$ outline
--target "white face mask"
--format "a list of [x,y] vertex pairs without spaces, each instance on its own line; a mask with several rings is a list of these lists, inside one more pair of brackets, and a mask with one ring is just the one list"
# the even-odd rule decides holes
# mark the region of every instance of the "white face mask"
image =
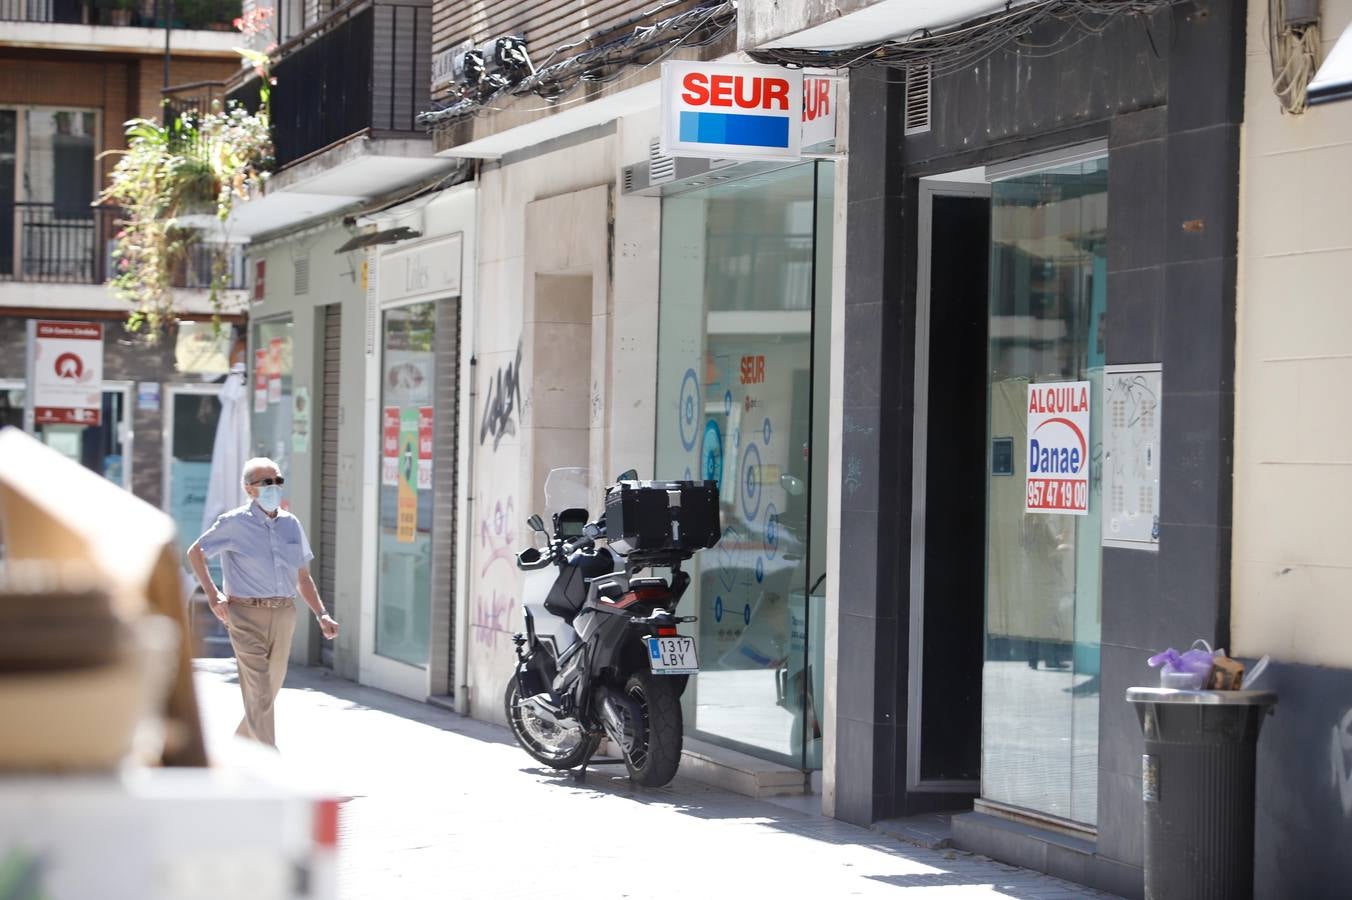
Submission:
[[257,499],[258,504],[268,513],[273,512],[279,508],[281,497],[281,490],[279,486],[273,485],[267,485],[260,487]]

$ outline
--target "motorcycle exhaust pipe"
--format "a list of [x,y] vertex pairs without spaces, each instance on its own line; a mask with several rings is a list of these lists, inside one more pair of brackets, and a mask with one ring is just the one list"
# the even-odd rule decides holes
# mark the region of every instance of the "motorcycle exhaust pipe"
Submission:
[[[608,735],[627,755],[637,746],[641,746],[646,740],[641,709],[637,703],[630,698],[614,690],[607,690],[601,706],[602,722]],[[621,710],[627,715],[632,727],[632,734],[628,733]]]

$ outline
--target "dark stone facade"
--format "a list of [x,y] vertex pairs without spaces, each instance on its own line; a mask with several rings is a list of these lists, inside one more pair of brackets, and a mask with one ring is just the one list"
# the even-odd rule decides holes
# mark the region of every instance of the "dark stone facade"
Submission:
[[1160,552],[1104,549],[1097,842],[1037,839],[1033,829],[994,829],[980,850],[1127,894],[1140,894],[1143,857],[1139,725],[1123,696],[1128,685],[1153,682],[1145,657],[1186,634],[1228,645],[1236,262],[1240,128],[1244,85],[1245,3],[1203,0],[1160,10],[1149,18],[1123,16],[1099,35],[1075,42],[1060,29],[1030,38],[1035,45],[1065,39],[1066,50],[1036,59],[1005,53],[933,82],[931,132],[904,136],[901,82],[879,69],[857,70],[851,79],[846,301],[841,566],[852,575],[841,599],[836,779],[838,817],[861,824],[921,811],[923,799],[905,792],[911,506],[918,179],[1102,139],[1109,143],[1107,363],[1163,363]]

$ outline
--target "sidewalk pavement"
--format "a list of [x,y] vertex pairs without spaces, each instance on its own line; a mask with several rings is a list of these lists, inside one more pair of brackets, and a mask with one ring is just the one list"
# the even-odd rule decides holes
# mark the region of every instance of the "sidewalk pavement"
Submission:
[[[287,765],[345,796],[340,819],[339,885],[344,900],[416,898],[492,898],[496,900],[648,898],[929,898],[1009,897],[1024,900],[1063,900],[1110,895],[959,851],[920,849],[867,830],[781,804],[729,794],[681,777],[664,789],[639,790],[611,767],[591,774],[586,783],[542,767],[517,747],[505,729],[340,679],[319,668],[292,668],[277,704],[279,746]],[[212,758],[227,761],[242,708],[233,659],[198,659],[195,676]]]

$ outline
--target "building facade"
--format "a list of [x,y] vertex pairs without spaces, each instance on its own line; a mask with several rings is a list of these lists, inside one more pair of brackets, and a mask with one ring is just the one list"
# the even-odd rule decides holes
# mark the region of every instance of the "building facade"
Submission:
[[[239,9],[195,7],[177,16],[168,36],[155,3],[124,4],[119,9],[92,3],[3,4],[0,11],[0,326],[5,350],[0,356],[3,423],[26,429],[50,445],[175,516],[184,532],[200,532],[221,382],[233,358],[243,357],[238,291],[228,292],[223,332],[214,334],[207,294],[211,261],[206,247],[195,248],[174,278],[184,318],[154,346],[122,329],[128,310],[106,288],[119,210],[96,205],[124,142],[124,122],[137,117],[158,118],[167,84],[227,77],[240,67],[230,20]],[[103,327],[102,406],[98,425],[38,421],[28,385],[29,332],[39,320],[95,323]],[[230,289],[243,286],[242,256],[230,255]]]
[[[503,721],[502,697],[515,662],[510,636],[521,628],[522,577],[512,555],[529,541],[524,519],[545,509],[544,483],[552,468],[579,467],[589,472],[593,514],[598,513],[603,487],[630,467],[646,478],[708,478],[720,483],[725,533],[719,547],[691,563],[695,584],[681,611],[699,616],[703,670],[684,695],[688,770],[733,777],[757,792],[801,792],[822,765],[824,737],[829,391],[838,173],[833,161],[725,167],[704,180],[684,172],[687,161],[661,155],[657,66],[633,65],[669,55],[662,44],[642,45],[645,33],[689,40],[682,57],[708,60],[734,51],[736,17],[730,3],[690,3],[650,10],[637,3],[555,19],[528,3],[481,23],[449,4],[436,40],[452,82],[466,47],[493,48],[497,37],[525,34],[537,75],[484,101],[464,84],[442,88],[440,109],[428,116],[442,155],[478,159],[478,282],[473,340],[474,390],[466,623],[465,699],[456,703],[477,717]],[[590,65],[600,71],[604,60],[616,60],[614,82],[587,95],[570,93]]]
[[[1352,106],[1345,102],[1310,107],[1298,115],[1287,114],[1269,88],[1272,68],[1265,7],[1251,2],[1248,16],[1244,124],[1242,128],[1235,384],[1234,502],[1229,615],[1232,651],[1250,660],[1272,656],[1264,680],[1280,697],[1260,739],[1255,897],[1333,897],[1342,893],[1352,865],[1344,851],[1352,839],[1352,659],[1339,637],[1347,631],[1352,555],[1336,519],[1352,498],[1344,448],[1352,421],[1345,404],[1323,407],[1352,359],[1352,322],[1348,321],[1344,272],[1352,241],[1344,215],[1349,187],[1341,172],[1352,149]],[[1327,0],[1319,5],[1319,59],[1324,60],[1352,21],[1352,3]]]
[[[1134,897],[1142,893],[1142,738],[1124,689],[1159,682],[1146,657],[1200,637],[1253,665],[1272,657],[1260,684],[1281,695],[1259,743],[1256,896],[1336,896],[1346,843],[1349,749],[1339,587],[1347,556],[1333,536],[1344,414],[1324,412],[1310,385],[1335,381],[1346,351],[1337,268],[1344,247],[1336,172],[1347,142],[1345,103],[1286,113],[1274,95],[1270,8],[1262,4],[1164,4],[1081,31],[1070,19],[978,3],[952,4],[943,21],[909,21],[906,3],[839,4],[840,16],[746,4],[740,41],[759,60],[828,66],[877,41],[868,24],[886,11],[912,38],[857,66],[850,82],[840,541],[840,615],[826,655],[838,657],[830,802],[836,816],[863,824],[935,810],[952,812],[957,845]],[[1067,418],[1086,413],[1084,492],[1050,515],[1027,451],[1048,414],[1048,392],[1080,386],[1086,402],[1062,407]],[[1352,16],[1344,3],[1318,4],[1324,54]]]
[[[1127,686],[1155,681],[1145,662],[1152,649],[1201,637],[1224,646],[1230,515],[1228,500],[1234,282],[1243,16],[1226,3],[1205,12],[1162,5],[1147,18],[1108,18],[1091,34],[1056,21],[1029,21],[1030,41],[1051,49],[1033,58],[1011,45],[971,63],[941,58],[927,69],[860,71],[851,78],[841,542],[841,595],[834,813],[861,824],[935,810],[974,810],[954,818],[959,845],[1123,893],[1138,893],[1142,855],[1139,727],[1123,696]],[[1038,500],[1031,491],[1048,462],[1026,456],[1050,399],[1062,422],[1076,422],[1089,473],[1074,496]],[[1124,382],[1147,416],[1165,411],[1152,440],[1158,480],[1114,484],[1105,458],[1122,450],[1115,418]]]
[[[351,5],[248,2],[245,9],[262,26],[249,38],[255,50],[269,49],[275,165],[262,193],[234,206],[224,231],[246,245],[250,325],[246,335],[251,451],[277,459],[288,477],[287,502],[308,527],[316,557],[312,564],[321,595],[344,629],[336,643],[324,642],[314,624],[296,629],[292,659],[331,667],[339,675],[423,698],[448,695],[450,650],[430,651],[427,617],[433,609],[448,621],[455,602],[447,581],[428,578],[423,565],[371,551],[387,510],[381,486],[380,366],[403,353],[409,379],[421,377],[407,347],[386,346],[387,306],[419,296],[414,273],[380,279],[381,260],[437,234],[431,204],[440,189],[462,183],[472,174],[462,162],[434,158],[431,138],[413,120],[428,104],[432,23],[431,3],[370,1]],[[457,434],[442,427],[457,416],[458,396],[420,382],[426,403],[403,398],[439,423],[434,438],[436,503],[452,506],[452,484]],[[220,98],[252,108],[258,104],[258,73],[242,68],[220,82],[183,84],[173,93],[180,103],[199,105]],[[423,500],[415,529],[394,539],[424,552],[433,496],[415,482],[412,491]],[[415,228],[382,226],[403,203],[420,210]],[[429,336],[409,325],[414,342]],[[390,580],[408,570],[409,583]]]

